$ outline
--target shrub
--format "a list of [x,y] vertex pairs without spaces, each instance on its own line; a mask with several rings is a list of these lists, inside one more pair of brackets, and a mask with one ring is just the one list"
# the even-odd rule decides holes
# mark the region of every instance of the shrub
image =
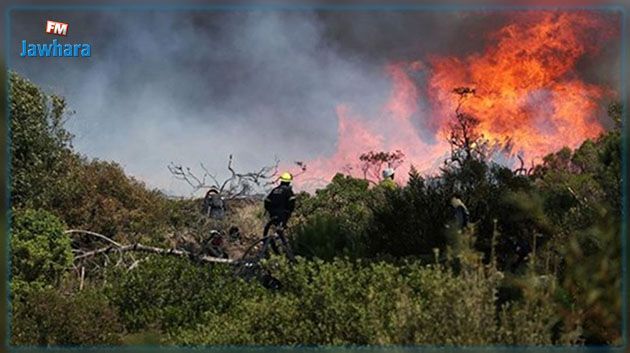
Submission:
[[12,344],[17,345],[54,345],[87,344],[91,345],[120,343],[120,337],[122,329],[115,310],[111,307],[103,294],[91,289],[72,294],[63,293],[55,289],[35,289],[13,301]]
[[202,320],[205,315],[223,311],[234,303],[248,286],[241,285],[225,266],[201,266],[182,259],[151,256],[139,264],[135,269],[128,271],[121,270],[110,273],[109,284],[106,292],[112,303],[119,311],[121,319],[127,330],[134,332],[156,328],[163,331],[167,331],[180,327],[190,327]]
[[309,259],[318,258],[324,260],[331,260],[338,256],[344,256],[355,257],[361,254],[361,245],[356,243],[357,239],[344,232],[341,221],[335,217],[328,215],[316,215],[293,229],[291,241],[291,246],[295,254],[305,257]]
[[[331,258],[332,253],[342,256],[352,250],[354,256],[362,256],[364,250],[362,246],[365,242],[365,237],[372,213],[371,206],[373,202],[373,194],[369,189],[368,181],[347,176],[338,173],[325,188],[317,191],[314,197],[304,193],[298,194],[297,208],[290,224],[289,234],[299,235],[305,253],[311,252],[328,240],[336,246],[327,249],[320,255],[327,258]],[[327,234],[330,230],[335,234]],[[314,248],[309,251],[306,247]]]
[[[237,226],[239,229],[241,236],[247,240],[257,239],[261,237],[266,221],[264,215],[265,211],[263,207],[263,201],[246,203],[244,202],[240,205],[233,205],[229,204],[230,208],[228,213],[227,224]],[[225,229],[226,232],[229,229]]]
[[603,208],[598,215],[595,224],[590,228],[580,231],[569,242],[563,250],[563,254],[566,262],[566,268],[562,275],[562,287],[568,294],[570,298],[563,311],[567,327],[578,325],[583,331],[582,336],[588,344],[620,344],[621,336],[622,297],[621,292],[621,266],[622,260],[621,256],[620,221],[617,215],[611,215]]
[[550,342],[551,332],[548,322],[553,322],[553,304],[542,305],[548,297],[524,296],[525,302],[512,302],[510,307],[497,307],[496,292],[502,281],[502,273],[482,265],[480,255],[464,251],[461,275],[456,275],[445,267],[436,265],[425,266],[415,262],[398,266],[384,262],[353,261],[338,259],[331,262],[302,260],[290,267],[285,261],[276,259],[268,263],[283,284],[280,291],[258,291],[231,306],[224,312],[206,317],[199,325],[170,333],[166,341],[178,344],[339,345],[346,344],[414,344],[481,345],[503,343],[502,339],[514,339],[523,344],[536,344]]
[[63,234],[64,225],[58,218],[46,211],[28,209],[24,210],[18,209],[13,209],[13,220],[11,240],[12,262],[12,278],[14,290],[21,285],[36,286],[40,287],[55,284],[65,270],[71,266],[73,259],[71,248],[71,241],[68,235]]
[[65,192],[57,197],[55,212],[71,227],[90,230],[124,242],[140,241],[157,245],[166,239],[159,237],[169,230],[170,222],[181,222],[177,207],[168,207],[178,201],[168,201],[163,194],[158,191],[147,190],[143,183],[125,175],[124,171],[121,166],[115,163],[95,160],[90,161],[75,156],[68,162],[70,177],[62,184],[66,186]]
[[445,230],[444,226],[450,213],[447,207],[447,198],[439,187],[425,185],[423,180],[418,179],[413,181],[405,188],[388,192],[384,195],[384,200],[376,206],[367,236],[368,255],[385,254],[400,257],[415,255],[432,256],[434,248],[444,249],[446,245]]
[[544,345],[574,343],[565,341],[560,338],[554,339],[554,327],[558,324],[560,317],[558,313],[559,308],[553,297],[556,284],[555,278],[548,276],[539,276],[529,273],[521,282],[519,286],[522,293],[522,299],[509,301],[500,307],[497,331],[497,342],[508,345]]

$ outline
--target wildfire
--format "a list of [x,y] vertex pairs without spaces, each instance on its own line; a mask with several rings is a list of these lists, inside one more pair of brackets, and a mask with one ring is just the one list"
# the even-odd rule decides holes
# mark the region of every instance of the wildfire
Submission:
[[[446,140],[449,122],[453,117],[458,101],[453,92],[454,88],[463,86],[475,88],[475,95],[464,102],[461,109],[480,120],[478,131],[488,140],[503,143],[510,141],[517,148],[513,150],[529,162],[565,146],[576,147],[584,140],[598,136],[604,129],[597,118],[603,97],[609,99],[614,92],[604,87],[585,82],[580,76],[577,67],[579,61],[593,57],[605,43],[618,35],[614,22],[596,14],[585,12],[529,12],[513,15],[510,24],[487,36],[488,45],[481,51],[464,57],[432,56],[420,61],[392,63],[385,68],[392,81],[392,92],[387,103],[375,118],[370,119],[354,116],[350,108],[342,104],[338,106],[337,113],[339,121],[337,150],[332,156],[307,162],[309,170],[308,177],[329,180],[337,171],[359,176],[357,165],[359,154],[369,151],[388,151],[403,150],[407,160],[397,171],[399,181],[406,179],[411,163],[423,172],[434,171],[450,150]],[[418,73],[422,73],[426,80],[417,80]]]

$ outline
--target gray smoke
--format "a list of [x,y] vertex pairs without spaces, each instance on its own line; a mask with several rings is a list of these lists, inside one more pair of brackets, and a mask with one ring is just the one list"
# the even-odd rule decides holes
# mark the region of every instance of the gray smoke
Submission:
[[175,12],[148,13],[126,12],[98,14],[85,12],[48,15],[20,13],[13,18],[12,35],[14,44],[24,39],[38,43],[50,42],[51,38],[41,35],[46,18],[69,22],[68,42],[87,42],[92,44],[91,59],[70,58],[20,59],[18,45],[13,46],[11,67],[49,90],[66,96],[76,113],[68,122],[68,128],[76,135],[75,148],[88,156],[121,162],[127,172],[154,186],[174,194],[187,194],[191,188],[173,178],[167,168],[170,161],[196,167],[201,161],[210,169],[224,175],[228,154],[234,154],[236,165],[240,170],[256,169],[273,162],[275,156],[288,163],[334,152],[337,123],[335,108],[340,102],[355,105],[358,110],[368,111],[380,105],[387,98],[388,82],[380,67],[367,67],[351,57],[342,57],[323,39],[321,25],[312,13],[293,13],[245,12],[200,15]]

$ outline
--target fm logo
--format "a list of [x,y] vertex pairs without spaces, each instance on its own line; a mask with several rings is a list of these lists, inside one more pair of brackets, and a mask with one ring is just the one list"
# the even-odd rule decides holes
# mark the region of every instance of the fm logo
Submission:
[[48,20],[46,24],[46,33],[51,34],[53,34],[63,36],[67,36],[68,26],[68,24],[66,23]]

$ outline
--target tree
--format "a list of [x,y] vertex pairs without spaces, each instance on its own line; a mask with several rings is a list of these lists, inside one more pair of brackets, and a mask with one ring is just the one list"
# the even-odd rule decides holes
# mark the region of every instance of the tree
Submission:
[[361,154],[359,158],[362,163],[361,165],[361,169],[363,173],[363,178],[369,182],[376,183],[382,179],[382,175],[381,174],[384,167],[395,169],[404,162],[404,154],[400,149],[393,152],[377,152],[371,151]]
[[461,166],[464,162],[476,157],[481,157],[478,144],[482,137],[478,132],[477,128],[480,122],[478,118],[466,112],[462,111],[462,106],[466,99],[474,95],[476,90],[466,87],[458,87],[452,91],[459,96],[454,118],[449,124],[450,132],[448,141],[451,146],[451,158],[444,163],[455,163]]
[[63,98],[53,95],[47,95],[34,84],[10,71],[9,77],[10,123],[10,134],[11,172],[12,176],[11,181],[12,205],[18,207],[51,208],[53,195],[58,193],[65,175],[68,171],[64,163],[71,151],[71,143],[72,135],[62,127],[67,116],[66,102]]
[[[280,161],[276,158],[273,164],[262,167],[258,170],[247,172],[239,172],[234,169],[233,160],[233,156],[229,155],[227,167],[230,176],[220,181],[215,173],[210,172],[203,163],[200,163],[200,167],[203,173],[199,175],[193,172],[190,167],[185,167],[179,164],[171,163],[168,168],[172,175],[179,180],[186,182],[192,189],[193,193],[201,189],[214,187],[218,189],[220,193],[230,199],[246,196],[266,188],[276,183],[279,177],[279,165]],[[307,168],[306,164],[300,161],[295,161],[295,165],[299,167],[299,173],[294,173],[294,177],[298,176],[305,172]]]

